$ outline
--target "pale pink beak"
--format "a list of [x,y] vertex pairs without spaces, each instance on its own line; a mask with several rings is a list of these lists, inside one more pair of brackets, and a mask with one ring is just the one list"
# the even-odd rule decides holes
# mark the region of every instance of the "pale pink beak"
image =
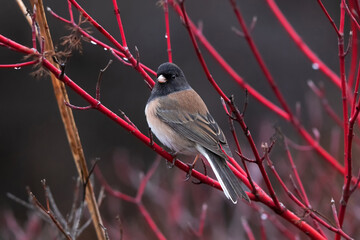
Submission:
[[167,82],[167,79],[162,75],[160,75],[157,79],[157,80],[159,83],[163,83]]

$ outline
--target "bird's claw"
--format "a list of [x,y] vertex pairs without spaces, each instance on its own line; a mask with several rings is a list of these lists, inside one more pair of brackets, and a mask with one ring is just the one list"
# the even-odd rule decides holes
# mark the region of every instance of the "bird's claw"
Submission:
[[192,174],[192,170],[194,169],[195,164],[190,164],[189,163],[185,164],[189,167],[188,173],[187,171],[186,176],[184,180],[184,181],[188,181],[190,178]]
[[167,161],[166,162],[166,166],[170,169],[174,167],[176,159],[177,158],[176,155],[173,155],[173,158],[171,162]]

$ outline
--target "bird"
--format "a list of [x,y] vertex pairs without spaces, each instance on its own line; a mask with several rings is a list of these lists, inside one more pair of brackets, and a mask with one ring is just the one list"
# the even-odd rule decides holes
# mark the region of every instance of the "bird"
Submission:
[[189,84],[182,70],[175,63],[165,62],[158,67],[156,81],[146,105],[145,110],[146,119],[150,129],[161,143],[177,154],[196,156],[194,163],[200,154],[208,161],[226,197],[236,204],[240,197],[250,202],[249,198],[238,179],[227,164],[228,156],[233,157],[223,132],[212,116],[209,112],[207,106],[199,95]]

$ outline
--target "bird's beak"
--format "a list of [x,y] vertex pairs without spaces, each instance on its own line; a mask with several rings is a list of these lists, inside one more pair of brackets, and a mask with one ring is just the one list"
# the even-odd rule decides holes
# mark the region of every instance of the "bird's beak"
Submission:
[[167,82],[167,79],[162,75],[160,75],[157,79],[157,80],[159,83],[163,83]]

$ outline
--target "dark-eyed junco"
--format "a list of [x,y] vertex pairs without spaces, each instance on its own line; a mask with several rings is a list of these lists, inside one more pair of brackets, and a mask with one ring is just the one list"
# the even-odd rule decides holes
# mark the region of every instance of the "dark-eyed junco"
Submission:
[[191,87],[188,83],[181,69],[176,65],[172,63],[162,63],[157,70],[157,80],[146,105],[145,112],[148,124],[151,130],[162,143],[175,152],[187,155],[196,155],[200,153],[206,158],[215,174],[224,192],[226,197],[236,204],[239,196],[250,202],[249,198],[243,189],[240,182],[236,177],[227,164],[227,155],[232,156],[232,155],[223,132],[210,114],[205,104],[201,98]]

